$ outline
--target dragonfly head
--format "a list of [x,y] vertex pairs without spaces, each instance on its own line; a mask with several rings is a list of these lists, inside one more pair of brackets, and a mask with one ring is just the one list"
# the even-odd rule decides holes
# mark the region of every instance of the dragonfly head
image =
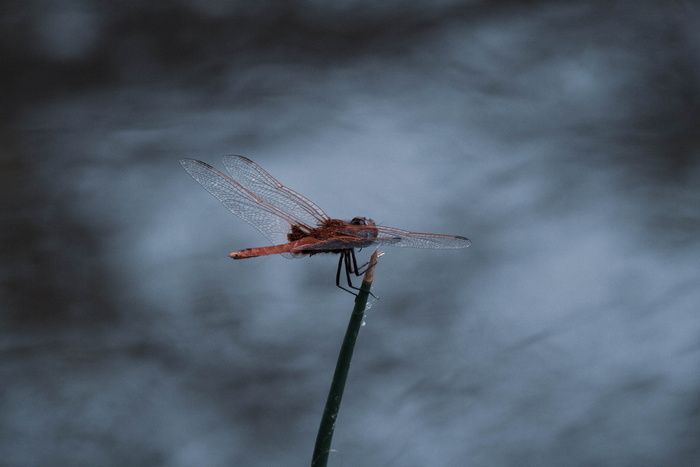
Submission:
[[362,226],[367,228],[352,229],[352,235],[363,238],[376,238],[378,234],[375,222],[371,219],[366,218],[362,217],[354,217],[350,222],[351,225]]
[[350,222],[350,224],[355,225],[376,226],[375,222],[371,219],[370,219],[363,217],[354,217]]

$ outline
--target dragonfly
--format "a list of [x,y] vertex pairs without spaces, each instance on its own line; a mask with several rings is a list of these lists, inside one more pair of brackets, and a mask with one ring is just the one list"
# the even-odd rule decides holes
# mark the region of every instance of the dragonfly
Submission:
[[[242,155],[223,156],[223,163],[230,175],[225,174],[205,162],[187,158],[180,161],[184,169],[201,185],[230,211],[258,230],[271,242],[272,246],[243,249],[229,254],[230,257],[237,260],[275,254],[279,254],[287,258],[297,258],[324,253],[340,254],[336,275],[336,286],[353,294],[360,289],[352,284],[351,275],[360,277],[365,271],[366,264],[358,267],[355,251],[374,245],[437,249],[455,249],[468,247],[472,243],[468,238],[460,236],[414,232],[378,225],[371,219],[364,217],[356,217],[349,221],[330,218],[314,202],[283,185],[253,161]],[[344,271],[348,289],[341,284],[341,275]]]

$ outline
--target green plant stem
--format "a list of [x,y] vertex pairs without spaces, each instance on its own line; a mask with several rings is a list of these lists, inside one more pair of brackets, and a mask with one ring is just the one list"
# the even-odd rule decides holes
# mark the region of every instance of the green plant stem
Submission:
[[312,467],[326,467],[337,417],[345,386],[356,341],[364,318],[364,314],[373,278],[374,269],[379,251],[375,251],[370,260],[370,266],[365,274],[359,291],[356,297],[354,307],[339,354],[332,382],[317,435],[312,461]]

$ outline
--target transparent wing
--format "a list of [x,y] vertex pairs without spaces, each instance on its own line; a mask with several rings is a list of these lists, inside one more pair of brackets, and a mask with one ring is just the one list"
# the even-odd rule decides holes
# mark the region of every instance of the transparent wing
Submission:
[[390,227],[376,226],[377,234],[376,243],[387,244],[396,247],[429,248],[427,249],[456,249],[469,247],[471,242],[467,237],[438,234],[411,232]]
[[[233,213],[257,229],[273,244],[280,244],[288,242],[287,234],[291,231],[291,224],[302,222],[298,217],[283,210],[284,204],[280,207],[265,201],[263,197],[253,192],[213,167],[203,162],[192,159],[181,159],[181,164],[189,174],[228,209]],[[285,254],[288,258],[293,255]]]
[[329,218],[317,205],[305,197],[283,185],[254,162],[242,156],[223,156],[223,163],[233,179],[250,192],[260,199],[265,204],[273,206],[278,210],[284,212],[286,217],[293,224],[299,224],[317,227]]

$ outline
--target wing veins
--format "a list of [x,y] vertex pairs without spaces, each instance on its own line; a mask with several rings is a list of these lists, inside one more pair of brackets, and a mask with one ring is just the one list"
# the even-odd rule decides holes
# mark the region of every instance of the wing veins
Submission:
[[224,156],[223,161],[224,165],[235,181],[243,187],[266,203],[285,212],[288,218],[294,219],[293,224],[301,224],[316,227],[321,225],[330,218],[312,201],[282,184],[267,172],[252,161],[242,156]]
[[254,227],[262,233],[274,244],[286,243],[291,224],[297,223],[298,219],[289,215],[275,206],[264,202],[264,200],[219,170],[203,162],[192,159],[183,159],[181,163],[187,172],[201,185],[230,211]]

